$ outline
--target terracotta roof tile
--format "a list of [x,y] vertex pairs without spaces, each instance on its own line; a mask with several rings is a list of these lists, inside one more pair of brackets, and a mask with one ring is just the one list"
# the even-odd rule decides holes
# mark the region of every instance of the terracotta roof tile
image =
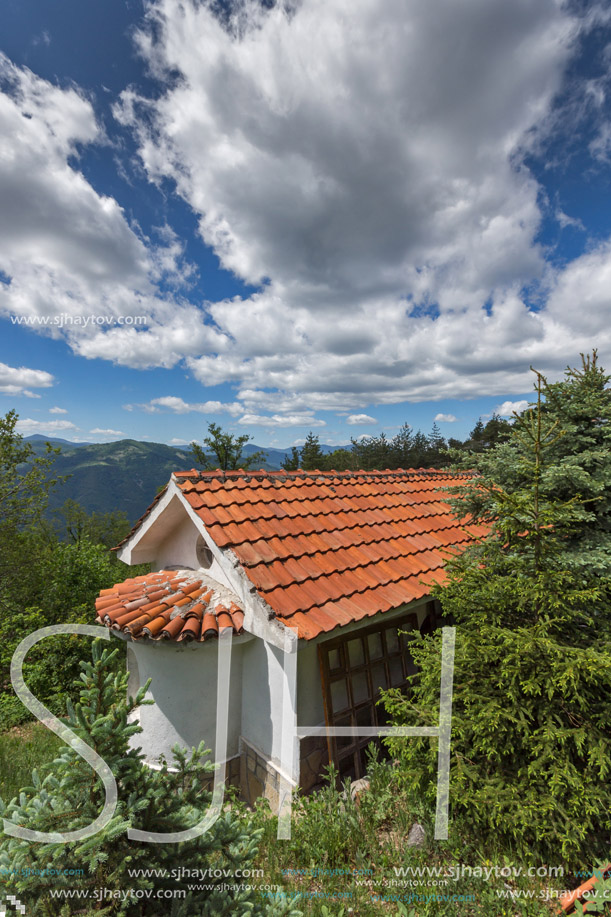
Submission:
[[218,622],[215,614],[207,613],[204,616],[202,626],[202,633],[205,637],[218,635]]
[[[426,469],[344,472],[192,471],[176,473],[173,478],[219,548],[233,551],[254,587],[282,623],[296,628],[300,637],[311,639],[338,626],[394,608],[429,594],[431,583],[444,578],[443,566],[448,557],[487,531],[485,527],[462,524],[452,513],[441,488],[466,482],[471,476]],[[123,591],[135,602],[143,585],[127,581],[124,590],[102,590],[97,607],[102,618],[108,608],[124,614]],[[155,582],[164,608],[168,607],[179,588],[165,576]],[[237,632],[241,609],[236,613],[226,602],[221,615],[227,614]],[[174,617],[158,634],[174,637]],[[206,612],[202,634],[212,619]],[[173,608],[183,611],[179,598]]]
[[232,592],[210,578],[205,571],[179,571],[164,571],[131,579],[104,591],[104,602],[97,604],[98,622],[129,635],[134,639],[175,640],[180,642],[203,641],[217,635],[220,628],[231,627],[236,635],[243,631],[244,614],[237,598]]

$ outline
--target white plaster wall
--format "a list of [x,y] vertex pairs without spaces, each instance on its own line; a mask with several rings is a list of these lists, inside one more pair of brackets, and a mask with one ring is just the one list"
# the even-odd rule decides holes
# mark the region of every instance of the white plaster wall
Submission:
[[[158,570],[174,566],[188,567],[196,570],[200,568],[200,563],[197,557],[196,547],[200,534],[195,524],[185,512],[183,518],[166,536],[157,546],[153,568]],[[228,579],[217,559],[213,556],[211,565],[205,568],[209,576],[226,586],[230,586]]]
[[[259,638],[244,647],[243,661],[242,708],[241,734],[262,756],[271,761],[287,776],[291,777],[291,761],[282,761],[287,752],[287,745],[282,740],[282,721],[283,687],[285,679],[283,668],[284,652]],[[298,726],[312,726],[324,724],[324,711],[317,645],[325,640],[301,641],[297,657],[297,696],[296,701]],[[358,631],[382,620],[387,621],[403,616],[406,610],[417,613],[419,626],[424,618],[427,599],[388,613],[380,614],[334,631],[326,636],[327,640]]]
[[301,646],[298,654],[297,705],[298,725],[303,727],[321,725],[325,723],[320,671],[317,646],[315,642],[310,641]]
[[162,569],[167,566],[182,565],[195,569],[199,566],[196,555],[196,544],[198,533],[194,524],[184,513],[182,518],[165,536],[156,547],[154,565],[154,569]]
[[[287,680],[284,669],[284,651],[260,639],[256,639],[244,647],[243,662],[242,710],[242,736],[265,758],[273,763],[288,778],[297,781],[298,759],[290,760],[290,748],[296,749],[298,740],[294,737],[289,740],[283,735],[283,709],[284,685]],[[294,699],[294,685],[291,693]]]
[[[130,694],[152,677],[149,696],[156,701],[155,705],[140,707],[140,722],[145,731],[134,738],[133,744],[141,745],[148,761],[156,764],[160,753],[171,759],[171,745],[194,746],[202,740],[215,752],[217,659],[218,641],[209,641],[203,644],[178,645],[174,643],[129,641],[127,665],[138,670],[131,673],[129,687]],[[290,779],[296,779],[297,758],[290,762],[291,743],[283,739],[284,651],[258,638],[233,638],[232,645],[227,758],[238,754],[240,735]],[[297,726],[313,726],[325,723],[317,645],[321,641],[301,642],[297,656]],[[342,636],[380,620],[380,615],[341,629]],[[419,606],[414,603],[420,624],[424,614],[425,601]],[[382,616],[386,621],[403,614],[405,609]],[[341,635],[338,628],[327,639]]]
[[[218,640],[211,640],[201,644],[190,644],[183,646],[167,642],[133,642],[129,645],[136,658],[139,684],[143,685],[150,676],[152,681],[147,698],[155,699],[155,704],[140,707],[139,720],[144,731],[131,739],[134,746],[141,746],[148,763],[155,764],[162,753],[171,761],[171,748],[175,743],[187,748],[198,745],[203,739],[212,752],[211,760],[215,760],[215,752]],[[242,692],[242,652],[245,647],[237,642],[241,638],[233,638],[232,643],[227,758],[237,755],[239,748],[240,720]]]
[[[243,666],[242,679],[242,712],[241,733],[247,741],[262,753],[268,760],[272,755],[273,733],[271,700],[272,694],[270,681],[269,648],[262,639],[255,639],[245,646],[242,657]],[[280,682],[275,688],[281,690]]]

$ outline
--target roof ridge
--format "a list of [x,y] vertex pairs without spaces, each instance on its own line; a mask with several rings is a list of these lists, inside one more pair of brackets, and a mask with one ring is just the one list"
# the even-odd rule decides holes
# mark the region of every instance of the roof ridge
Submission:
[[275,480],[283,480],[315,478],[344,478],[365,477],[371,479],[394,477],[413,479],[423,478],[472,477],[473,471],[454,471],[450,469],[425,468],[367,469],[341,470],[298,469],[294,470],[254,469],[238,469],[224,471],[220,469],[199,470],[194,468],[186,471],[174,471],[172,475],[184,478],[194,478],[199,481],[203,480],[260,479],[271,478]]

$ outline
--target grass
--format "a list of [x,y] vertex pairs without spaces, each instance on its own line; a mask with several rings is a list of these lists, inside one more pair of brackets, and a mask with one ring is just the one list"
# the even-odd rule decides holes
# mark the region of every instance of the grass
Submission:
[[[296,907],[306,917],[454,917],[548,917],[558,914],[556,903],[538,898],[543,886],[561,884],[551,880],[514,880],[470,878],[433,880],[423,879],[401,880],[395,868],[443,868],[458,863],[487,864],[478,850],[466,843],[466,837],[455,837],[446,842],[434,842],[429,827],[424,848],[409,848],[404,841],[415,819],[427,825],[426,813],[403,793],[394,768],[372,756],[368,769],[372,786],[355,805],[346,789],[337,786],[333,772],[325,787],[313,795],[295,797],[291,841],[277,841],[277,821],[263,800],[248,815],[264,831],[256,866],[264,869],[264,875],[253,884],[278,885],[285,900],[297,896]],[[43,777],[64,743],[37,721],[0,732],[0,794],[6,802],[31,782],[31,770],[37,768]],[[499,896],[508,888],[534,895],[520,900]],[[246,805],[232,798],[233,807],[246,816]],[[580,884],[569,880],[569,887]]]
[[34,722],[15,727],[0,734],[0,796],[6,802],[18,794],[20,789],[31,784],[32,769],[38,769],[42,775],[64,745],[62,741],[39,722]]
[[[480,852],[457,833],[447,841],[434,841],[429,820],[417,801],[410,800],[397,780],[397,771],[386,763],[373,759],[369,761],[370,791],[361,796],[357,806],[351,801],[350,793],[336,787],[333,777],[323,789],[308,797],[297,797],[294,801],[291,840],[279,842],[276,837],[277,820],[263,801],[255,807],[255,821],[264,831],[256,866],[264,868],[264,882],[280,886],[286,897],[299,896],[295,906],[307,917],[454,917],[547,917],[558,914],[556,903],[539,898],[545,886],[565,887],[562,880],[490,877],[487,881],[475,874],[453,878],[449,871],[457,862],[477,867],[490,865]],[[414,820],[428,827],[424,847],[407,847],[406,839]],[[423,868],[439,869],[439,879],[417,875]],[[411,878],[401,877],[401,867],[412,869]],[[525,898],[504,897],[509,890]]]

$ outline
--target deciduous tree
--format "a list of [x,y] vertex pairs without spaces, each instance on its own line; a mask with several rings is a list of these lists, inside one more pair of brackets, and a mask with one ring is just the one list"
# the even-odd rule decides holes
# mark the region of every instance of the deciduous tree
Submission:
[[203,441],[207,450],[195,442],[191,442],[191,448],[197,462],[207,469],[219,468],[223,471],[251,468],[264,459],[264,451],[258,451],[247,457],[242,453],[246,444],[251,438],[247,433],[239,436],[223,431],[221,427],[212,422],[208,426],[208,435]]

